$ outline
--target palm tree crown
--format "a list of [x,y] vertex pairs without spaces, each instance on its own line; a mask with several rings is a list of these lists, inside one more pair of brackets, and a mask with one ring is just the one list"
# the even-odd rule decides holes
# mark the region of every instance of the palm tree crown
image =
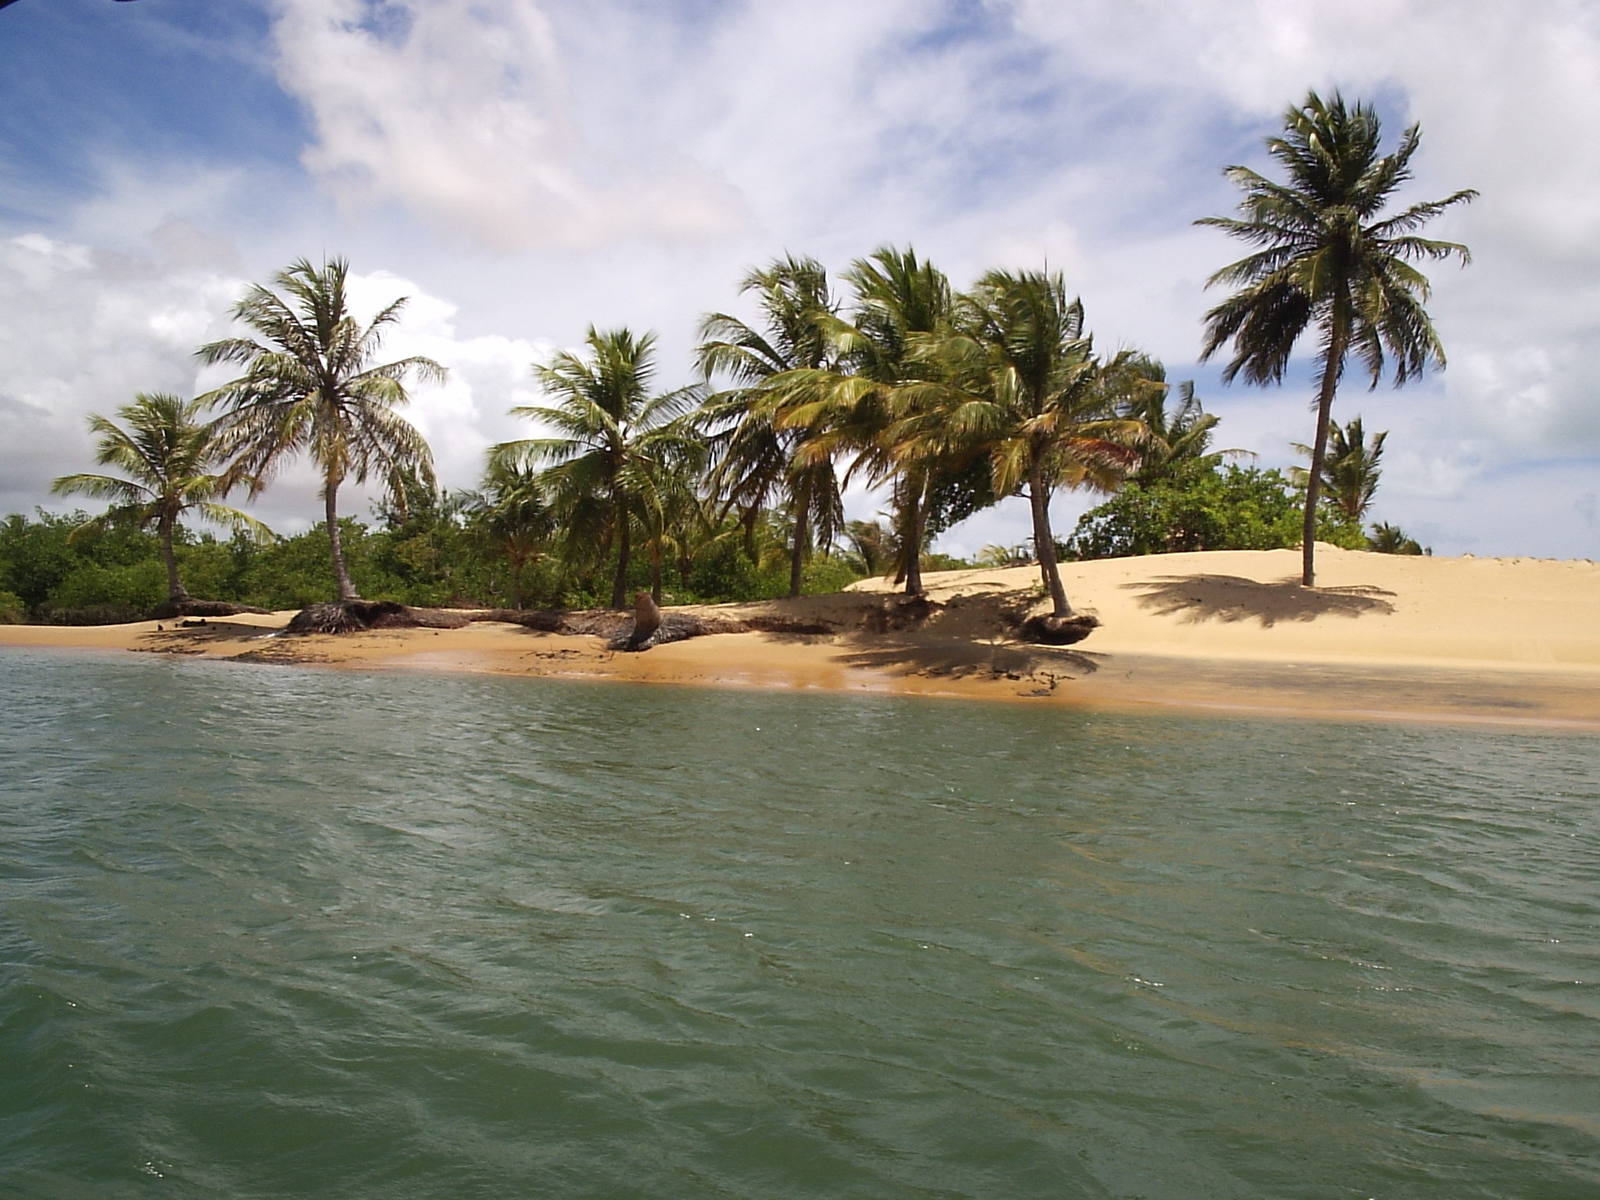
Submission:
[[790,370],[832,371],[838,362],[823,331],[822,318],[836,315],[825,269],[813,259],[788,256],[746,276],[740,290],[757,293],[767,328],[761,332],[729,314],[712,313],[702,320],[698,364],[708,381],[717,373],[730,377],[735,386],[710,396],[699,420],[711,432],[714,463],[709,479],[713,491],[743,512],[747,549],[751,546],[761,510],[780,498],[787,500],[794,518],[790,558],[790,595],[799,595],[805,558],[815,545],[831,546],[843,523],[842,501],[832,450],[821,442],[826,429],[821,419],[779,427],[769,383]]
[[51,490],[58,494],[85,494],[112,501],[111,509],[79,530],[125,522],[141,527],[156,526],[167,573],[169,600],[175,603],[190,599],[178,573],[172,541],[180,515],[191,509],[215,523],[269,537],[266,527],[253,517],[216,502],[244,479],[233,473],[215,473],[222,456],[215,429],[198,419],[204,403],[167,394],[137,394],[133,402],[117,410],[123,427],[96,413],[89,418],[90,431],[99,436],[95,461],[123,472],[121,477],[101,474],[74,474],[55,479]]
[[1295,343],[1308,325],[1315,324],[1321,336],[1317,429],[1305,516],[1303,584],[1313,585],[1315,513],[1332,400],[1350,352],[1359,357],[1375,388],[1391,358],[1397,386],[1444,360],[1443,348],[1423,305],[1430,295],[1427,279],[1409,263],[1418,259],[1470,261],[1465,245],[1422,238],[1415,232],[1450,206],[1470,201],[1478,193],[1468,189],[1385,216],[1385,208],[1411,176],[1410,160],[1420,144],[1419,126],[1408,127],[1393,154],[1381,154],[1380,122],[1370,105],[1347,106],[1338,93],[1328,102],[1313,93],[1286,114],[1284,134],[1267,140],[1268,153],[1284,168],[1286,182],[1275,182],[1244,166],[1230,166],[1225,175],[1243,190],[1239,218],[1210,217],[1199,220],[1259,248],[1215,273],[1207,284],[1236,286],[1239,290],[1207,313],[1203,361],[1232,340],[1234,351],[1222,377],[1260,384],[1280,382]]
[[905,458],[959,461],[965,453],[987,457],[994,496],[1009,496],[1026,487],[1032,508],[1035,552],[1055,617],[1072,614],[1057,566],[1048,508],[1052,491],[1061,486],[1110,490],[1137,461],[1142,423],[1117,416],[1116,400],[1147,375],[1138,356],[1125,351],[1108,362],[1099,361],[1084,330],[1082,304],[1068,295],[1060,274],[992,271],[958,302],[954,333],[921,341],[915,353],[936,368],[937,380],[926,386],[926,400],[895,428],[898,451]]
[[491,450],[491,463],[545,468],[541,475],[555,507],[565,515],[568,547],[575,554],[585,546],[618,551],[611,600],[612,608],[625,607],[633,527],[637,524],[649,537],[662,532],[659,510],[672,498],[699,446],[678,421],[696,402],[700,392],[693,387],[652,395],[655,335],[636,336],[626,328],[603,332],[590,327],[586,336],[588,357],[562,351],[549,365],[535,366],[535,375],[554,405],[519,406],[511,412],[546,424],[557,436],[501,443]]
[[375,473],[391,483],[409,470],[433,486],[431,454],[424,437],[394,410],[409,401],[403,380],[409,375],[442,382],[446,371],[430,358],[415,356],[372,366],[388,326],[398,319],[406,298],[396,299],[363,327],[349,312],[346,288],[348,262],[336,257],[319,268],[302,258],[274,278],[273,289],[254,284],[233,310],[234,318],[250,328],[257,338],[226,338],[203,345],[197,353],[204,363],[233,362],[246,366],[246,373],[204,398],[227,409],[219,422],[227,446],[251,477],[253,494],[285,459],[305,451],[322,471],[324,506],[339,599],[358,598],[344,561],[337,519],[336,491],[347,478],[362,482]]

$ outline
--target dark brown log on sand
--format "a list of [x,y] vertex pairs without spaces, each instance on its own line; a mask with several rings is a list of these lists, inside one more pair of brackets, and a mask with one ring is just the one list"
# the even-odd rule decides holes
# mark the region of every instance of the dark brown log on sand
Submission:
[[316,633],[347,633],[386,628],[460,628],[469,623],[469,618],[463,614],[430,609],[416,609],[391,601],[350,600],[339,602],[312,605],[296,614],[286,626],[286,632],[293,634]]

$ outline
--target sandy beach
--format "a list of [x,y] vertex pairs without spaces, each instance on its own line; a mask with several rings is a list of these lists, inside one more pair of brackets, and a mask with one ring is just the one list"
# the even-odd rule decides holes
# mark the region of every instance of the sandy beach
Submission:
[[866,581],[839,595],[675,610],[729,621],[778,618],[829,632],[712,634],[629,653],[610,651],[600,637],[539,633],[504,622],[476,622],[459,629],[396,629],[341,636],[279,634],[291,613],[104,627],[0,626],[0,645],[141,651],[365,669],[441,670],[694,685],[876,692],[1112,709],[1171,707],[1259,713],[1529,725],[1600,732],[1600,565],[1585,561],[1388,556],[1321,547],[1316,589],[1298,586],[1299,551],[1229,551],[1064,564],[1063,578],[1075,608],[1098,616],[1102,627],[1072,648],[1020,644],[1008,632],[1017,614],[1040,610],[1037,568],[981,569],[927,575],[932,611],[925,621],[903,628],[882,628],[882,606],[894,589],[885,581]]

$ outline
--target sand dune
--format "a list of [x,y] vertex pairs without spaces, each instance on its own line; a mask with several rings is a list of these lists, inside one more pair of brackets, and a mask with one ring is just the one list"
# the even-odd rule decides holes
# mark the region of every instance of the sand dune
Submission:
[[1600,731],[1600,566],[1586,561],[1385,556],[1320,547],[1317,589],[1298,586],[1298,551],[1216,552],[1067,564],[1062,571],[1072,603],[1103,622],[1088,640],[1067,649],[1021,644],[1010,634],[1017,617],[1041,608],[1036,567],[937,573],[926,578],[932,611],[920,624],[884,618],[893,587],[869,580],[842,594],[681,610],[698,615],[825,626],[830,633],[721,633],[654,647],[642,653],[611,653],[597,637],[537,633],[506,623],[477,623],[455,630],[389,630],[342,636],[274,637],[290,614],[231,618],[182,627],[147,623],[99,628],[0,626],[0,644],[122,649],[365,668],[433,669],[689,684],[893,692],[1088,707],[1170,706],[1284,714],[1520,723]]

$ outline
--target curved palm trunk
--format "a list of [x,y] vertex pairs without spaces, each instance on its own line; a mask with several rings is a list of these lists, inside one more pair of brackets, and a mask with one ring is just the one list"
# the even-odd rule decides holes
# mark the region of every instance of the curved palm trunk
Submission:
[[189,595],[180,580],[175,557],[174,542],[175,519],[167,514],[163,514],[159,519],[158,532],[162,556],[167,576],[169,601],[180,602],[190,599]]
[[341,535],[338,523],[336,498],[340,480],[330,476],[325,487],[325,521],[329,536],[331,557],[337,585],[339,602],[355,600],[360,598],[349,574],[344,555]]
[[802,482],[795,498],[795,523],[791,555],[789,596],[793,598],[801,595],[804,559],[810,543],[809,525],[811,490],[810,482]]
[[1349,338],[1349,316],[1337,311],[1333,314],[1327,353],[1319,388],[1317,408],[1317,425],[1308,477],[1303,526],[1302,569],[1302,586],[1315,587],[1314,554],[1318,507],[1321,491],[1321,478],[1328,440],[1331,409]]
[[1052,605],[1052,617],[1066,617],[1072,615],[1072,610],[1064,589],[1056,556],[1048,509],[1050,490],[1045,484],[1041,465],[1036,459],[1029,467],[1029,489],[1033,523],[1033,540],[1043,583],[1050,597]]

